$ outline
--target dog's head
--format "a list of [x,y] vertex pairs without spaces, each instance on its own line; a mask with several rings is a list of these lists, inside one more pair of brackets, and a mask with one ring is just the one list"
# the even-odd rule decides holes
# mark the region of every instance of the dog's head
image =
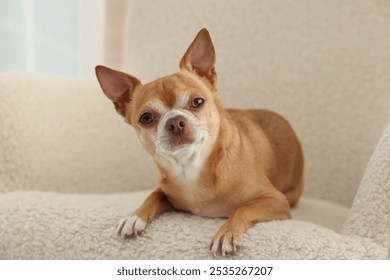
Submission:
[[160,162],[168,159],[182,162],[192,158],[192,160],[202,153],[205,153],[217,136],[219,130],[220,106],[215,96],[216,90],[215,51],[209,34],[206,29],[202,29],[187,50],[180,62],[180,70],[175,74],[161,78],[143,85],[138,79],[130,75],[101,66],[96,66],[96,74],[99,82],[105,94],[114,104],[116,111],[130,124],[134,127],[143,146]]

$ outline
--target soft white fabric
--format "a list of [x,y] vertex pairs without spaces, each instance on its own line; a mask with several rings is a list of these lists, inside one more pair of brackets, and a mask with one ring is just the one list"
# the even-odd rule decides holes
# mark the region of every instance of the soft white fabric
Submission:
[[19,75],[0,75],[0,191],[23,190],[41,190],[67,192],[84,192],[104,193],[136,190],[154,187],[157,180],[157,172],[152,160],[142,148],[133,130],[115,113],[112,103],[105,97],[96,81],[83,81],[69,78]]
[[[213,236],[224,221],[223,219],[211,219],[183,213],[166,213],[155,219],[139,237],[127,240],[122,240],[114,234],[118,221],[137,207],[147,195],[149,191],[117,194],[91,195],[63,194],[27,191],[0,194],[0,216],[2,237],[0,241],[0,259],[214,259],[208,248]],[[386,257],[387,251],[384,247],[377,245],[370,239],[356,236],[344,236],[316,224],[294,220],[258,224],[249,229],[244,236],[243,245],[238,254],[226,258],[239,259],[380,259]],[[300,205],[308,211],[318,212],[304,201]],[[321,201],[317,201],[316,207],[322,207]]]
[[369,162],[351,210],[342,232],[349,235],[357,235],[370,238],[376,242],[390,249],[390,125],[388,125],[382,135],[381,140],[377,146]]

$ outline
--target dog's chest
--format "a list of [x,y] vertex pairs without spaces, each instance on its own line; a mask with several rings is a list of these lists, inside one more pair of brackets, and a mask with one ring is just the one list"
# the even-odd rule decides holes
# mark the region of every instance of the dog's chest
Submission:
[[231,213],[232,209],[231,204],[225,200],[221,197],[215,196],[210,189],[204,186],[198,185],[181,185],[171,189],[167,196],[169,200],[174,207],[179,210],[187,211],[191,213],[203,216],[212,217],[227,217]]
[[191,184],[197,180],[203,167],[204,162],[205,158],[201,156],[199,152],[195,152],[191,154],[183,156],[183,155],[176,157],[167,157],[161,156],[158,160],[159,163],[163,168],[169,177],[173,178],[182,184]]
[[196,161],[187,162],[183,163],[177,162],[170,163],[169,170],[172,176],[176,178],[182,184],[191,184],[197,181],[198,178],[202,167],[202,163],[198,160]]
[[215,189],[212,182],[209,172],[205,170],[206,158],[205,154],[199,150],[189,155],[178,158],[168,157],[160,157],[158,161],[163,171],[163,178],[161,187],[163,191],[167,196],[172,205],[177,209],[186,211],[203,216],[218,217],[226,217],[231,209],[225,199],[219,194],[214,193]]
[[[177,209],[190,212],[198,215],[210,217],[227,217],[230,213],[232,209],[231,204],[227,196],[215,193],[215,188],[208,182],[202,178],[198,178],[197,180],[190,180],[186,177],[181,179],[177,178],[173,180],[168,180],[162,187],[163,191],[172,205]],[[200,177],[203,177],[204,173],[201,173]]]

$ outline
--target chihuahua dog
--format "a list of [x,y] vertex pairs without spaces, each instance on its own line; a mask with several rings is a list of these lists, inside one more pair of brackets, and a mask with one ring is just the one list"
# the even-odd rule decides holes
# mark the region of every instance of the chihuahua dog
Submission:
[[301,194],[303,185],[303,156],[300,144],[289,123],[279,115],[267,110],[254,109],[250,110],[224,109],[216,96],[216,90],[215,51],[209,33],[206,29],[202,29],[191,44],[181,60],[179,71],[143,85],[138,79],[130,75],[102,66],[96,66],[96,75],[104,93],[114,104],[116,111],[134,128],[143,147],[152,155],[160,173],[159,185],[133,214],[120,222],[117,228],[117,234],[124,238],[135,236],[144,230],[147,224],[157,215],[167,211],[184,211],[207,217],[224,217],[228,219],[212,239],[209,249],[215,254],[234,254],[239,247],[245,230],[254,223],[291,218],[290,208],[296,204]]

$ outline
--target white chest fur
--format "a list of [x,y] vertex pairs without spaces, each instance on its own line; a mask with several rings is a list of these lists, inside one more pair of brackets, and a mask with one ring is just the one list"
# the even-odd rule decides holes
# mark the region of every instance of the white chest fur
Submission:
[[177,178],[183,183],[191,183],[196,181],[202,169],[205,160],[204,149],[204,143],[198,143],[196,144],[192,144],[177,151],[173,152],[169,155],[159,154],[161,155],[156,155],[156,160],[168,171],[170,175]]

